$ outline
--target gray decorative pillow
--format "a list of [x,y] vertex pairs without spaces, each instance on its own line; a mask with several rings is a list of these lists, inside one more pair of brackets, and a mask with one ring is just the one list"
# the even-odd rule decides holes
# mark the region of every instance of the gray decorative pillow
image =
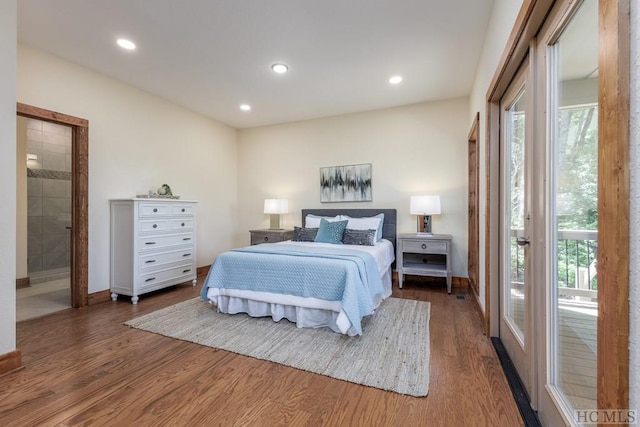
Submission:
[[362,230],[346,229],[343,235],[343,243],[350,245],[362,245],[371,246],[375,245],[375,241],[376,231],[375,229]]
[[318,232],[318,228],[303,228],[295,226],[294,227],[292,241],[311,242],[315,241],[315,238]]

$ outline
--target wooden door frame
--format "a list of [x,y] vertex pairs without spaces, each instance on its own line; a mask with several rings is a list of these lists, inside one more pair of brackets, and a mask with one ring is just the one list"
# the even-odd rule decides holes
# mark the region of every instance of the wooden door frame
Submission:
[[88,141],[88,120],[48,110],[17,102],[17,115],[41,120],[71,127],[72,131],[72,221],[71,237],[72,242],[71,259],[71,304],[75,309],[88,305]]
[[[629,0],[608,1],[599,0],[598,66],[599,74],[598,201],[598,281],[600,285],[599,300],[597,348],[597,407],[603,410],[627,409],[629,402],[629,232],[629,139],[630,9]],[[500,214],[499,195],[499,101],[528,50],[529,41],[537,34],[553,4],[554,0],[524,0],[500,61],[487,91],[485,149],[486,197],[485,238],[485,324],[492,336],[498,336],[499,305],[498,307],[499,265],[498,219]]]
[[[469,176],[468,201],[469,211],[468,226],[469,230],[468,235],[468,268],[469,284],[477,303],[479,303],[479,285],[478,281],[479,275],[479,186],[479,137],[480,113],[477,111],[468,135],[468,170]],[[472,177],[475,178],[472,183]],[[485,334],[489,331],[485,330]]]

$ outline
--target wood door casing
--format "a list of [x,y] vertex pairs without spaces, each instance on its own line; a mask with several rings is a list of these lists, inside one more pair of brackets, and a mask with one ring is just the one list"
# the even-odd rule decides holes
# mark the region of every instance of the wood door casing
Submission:
[[88,305],[88,120],[36,107],[17,102],[17,114],[24,117],[33,118],[72,127],[72,228],[71,233],[72,237],[71,266],[71,304],[73,308],[79,308]]
[[468,225],[468,273],[470,286],[477,299],[479,296],[479,286],[478,282],[479,270],[479,218],[478,214],[479,208],[479,170],[478,147],[478,142],[480,113],[478,112],[476,115],[469,133],[468,142]]

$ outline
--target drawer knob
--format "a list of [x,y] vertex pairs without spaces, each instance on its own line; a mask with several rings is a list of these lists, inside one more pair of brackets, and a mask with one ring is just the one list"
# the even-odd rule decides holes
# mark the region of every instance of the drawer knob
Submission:
[[153,260],[148,260],[144,262],[148,264],[150,263],[154,263],[157,261]]
[[183,208],[182,207],[181,212],[185,212],[185,208]]
[[157,228],[157,224],[153,224],[153,227],[154,229]]
[[191,238],[183,238],[183,241],[187,241],[191,240]]
[[268,239],[268,236],[265,236],[264,239],[265,242],[268,241],[269,237]]
[[187,269],[183,270],[183,273],[186,273],[191,271],[191,269]]
[[182,224],[181,222],[181,226],[184,227],[185,225],[184,221]]
[[422,249],[426,249],[427,247],[427,246],[424,242],[421,246]]
[[155,213],[159,210],[156,208],[154,208],[153,211]]
[[184,256],[182,257],[186,257],[191,256],[191,253],[187,253],[182,255]]
[[149,278],[145,280],[145,282],[149,282],[154,280],[156,279],[154,276],[153,278]]
[[149,245],[153,245],[157,243],[155,242],[147,242],[144,244]]

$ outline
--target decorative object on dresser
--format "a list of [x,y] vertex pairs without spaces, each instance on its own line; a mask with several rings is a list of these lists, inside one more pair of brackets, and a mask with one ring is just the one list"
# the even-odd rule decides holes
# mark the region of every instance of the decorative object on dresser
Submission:
[[372,177],[371,164],[358,164],[354,165],[324,167],[320,168],[320,186],[321,202],[339,202],[372,201]]
[[270,229],[275,230],[281,230],[281,214],[285,214],[288,213],[288,199],[265,199],[264,204],[264,214],[271,214],[270,221]]
[[136,198],[111,200],[111,257],[110,280],[111,298],[115,301],[120,294],[131,296],[131,303],[137,304],[139,295],[170,286],[189,281],[195,286],[197,274],[196,267],[196,202],[165,199],[145,199]]
[[421,276],[442,277],[446,278],[447,292],[451,293],[452,270],[451,269],[451,255],[452,235],[438,234],[412,233],[414,234],[399,234],[397,240],[397,251],[396,260],[399,288],[403,287],[404,274]]
[[158,189],[157,191],[158,195],[165,196],[173,196],[172,190],[168,184],[162,184]]
[[150,189],[147,194],[141,194],[134,196],[137,198],[150,198],[173,199],[180,199],[180,196],[173,195],[171,188],[168,184],[163,184],[157,189],[157,193]]
[[286,230],[282,229],[278,230],[268,229],[261,229],[259,230],[250,230],[251,240],[251,245],[254,245],[264,243],[275,243],[293,239],[293,230]]
[[417,231],[431,234],[431,215],[437,214],[441,214],[441,204],[439,195],[424,195],[420,196],[411,196],[410,201],[410,213],[414,215],[418,215],[417,222],[418,220]]

